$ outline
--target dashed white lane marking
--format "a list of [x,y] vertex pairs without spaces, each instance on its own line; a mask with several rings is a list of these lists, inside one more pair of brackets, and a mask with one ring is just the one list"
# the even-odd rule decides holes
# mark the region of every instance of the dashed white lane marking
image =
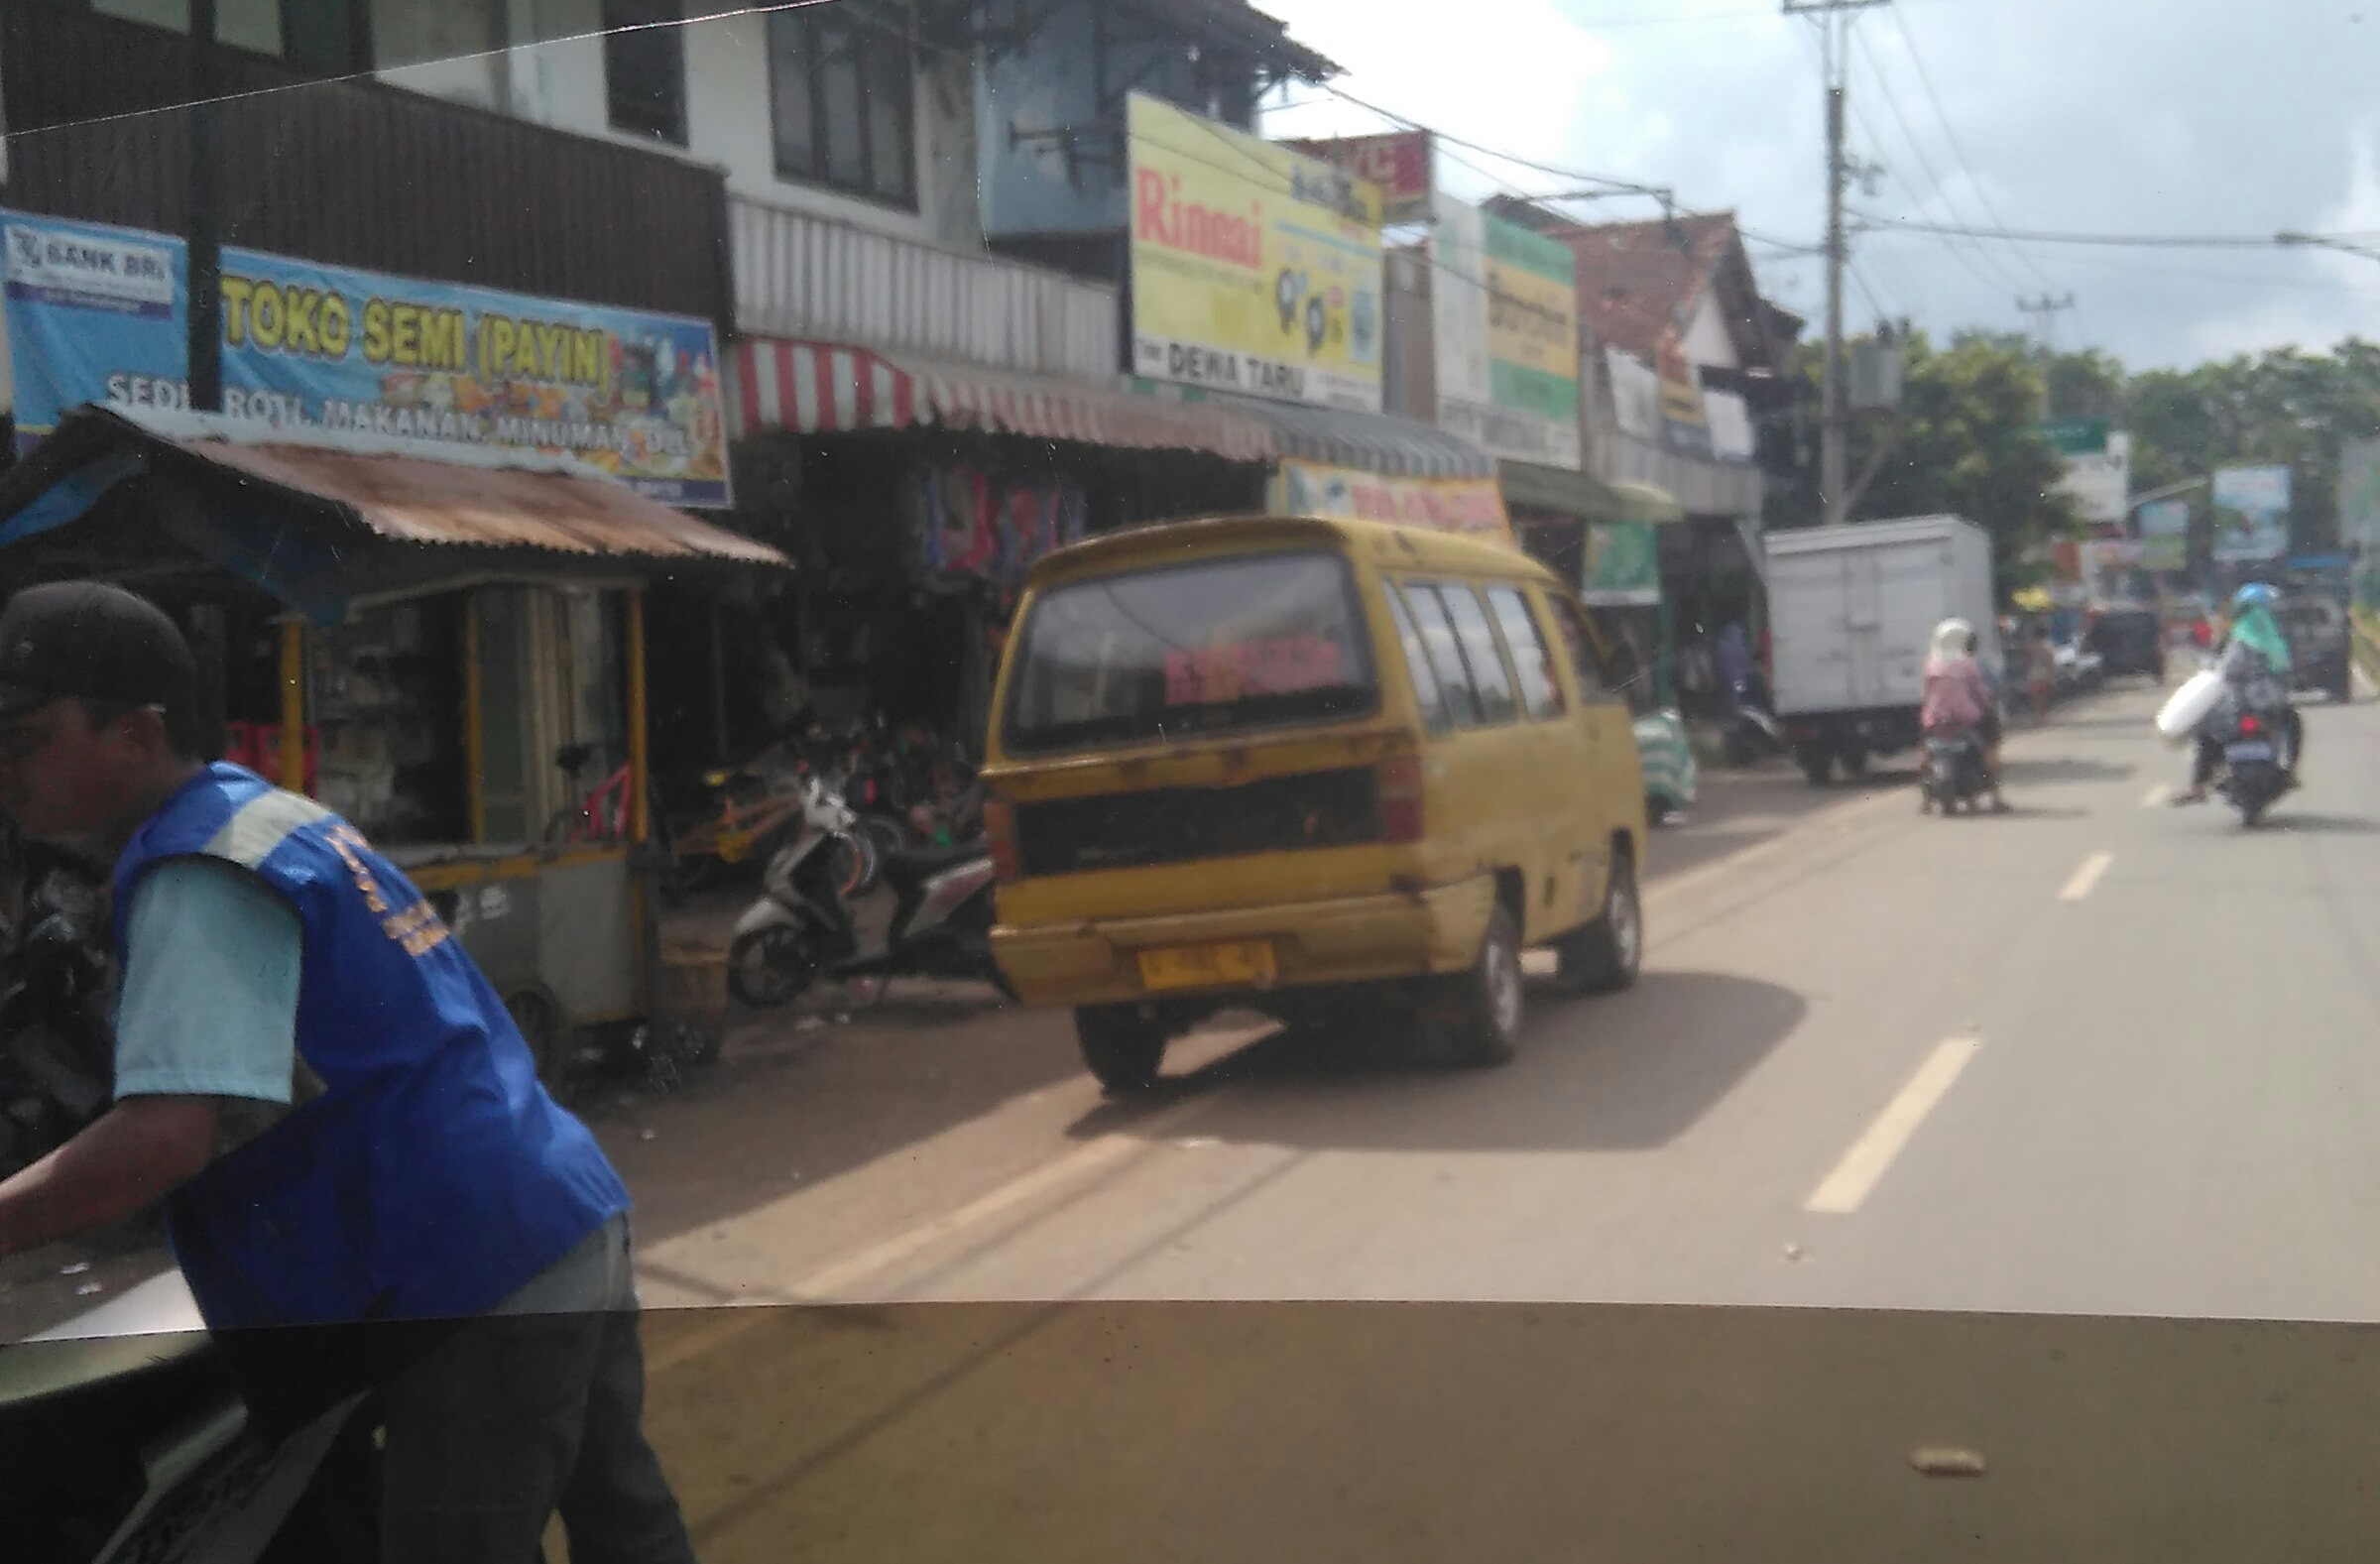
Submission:
[[2059,899],[2066,902],[2077,902],[2084,899],[2095,886],[2113,861],[2113,852],[2099,850],[2084,859],[2059,893]]
[[2140,799],[2142,808],[2154,809],[2164,806],[2169,803],[2173,795],[2172,785],[2166,782],[2152,785]]
[[1865,1131],[1851,1145],[1807,1199],[1804,1209],[1813,1214],[1847,1215],[1857,1210],[1926,1118],[1938,1106],[1980,1046],[1979,1038],[1952,1037],[1941,1041]]

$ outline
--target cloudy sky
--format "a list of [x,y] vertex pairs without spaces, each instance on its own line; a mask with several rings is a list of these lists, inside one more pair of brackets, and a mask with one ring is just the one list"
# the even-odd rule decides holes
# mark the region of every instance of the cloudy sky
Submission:
[[[2380,250],[2380,0],[1898,0],[1862,12],[1852,32],[1850,150],[1885,167],[1873,197],[1854,191],[1851,204],[1883,215],[1963,226],[2070,232],[2214,235],[2365,231]],[[1754,0],[1256,0],[1347,69],[1343,90],[1470,141],[1557,168],[1671,187],[1691,209],[1733,208],[1746,228],[1769,239],[1809,245],[1823,229],[1823,113],[1815,27]],[[2380,260],[2307,251],[2091,248],[1875,232],[1857,238],[1848,320],[1864,328],[1882,307],[1940,335],[1956,327],[2039,328],[2014,306],[2018,296],[2074,294],[2077,307],[2055,317],[2059,346],[2102,346],[2135,367],[2183,364],[2285,344],[2320,349],[2350,332],[2380,339]],[[1383,129],[1376,116],[1307,87],[1290,88],[1291,107],[1266,115],[1266,135],[1324,135]],[[1456,149],[1440,154],[1440,182],[1461,195],[1560,187],[1557,178]],[[1824,273],[1817,259],[1754,247],[1766,289],[1818,323]],[[1582,209],[1615,218],[1653,214],[1649,201],[1609,199]]]

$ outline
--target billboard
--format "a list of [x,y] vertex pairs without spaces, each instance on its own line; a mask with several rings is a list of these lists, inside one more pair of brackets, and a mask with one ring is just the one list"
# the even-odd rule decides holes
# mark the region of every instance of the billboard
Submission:
[[[2053,491],[2071,496],[2082,519],[2092,524],[2119,525],[2126,519],[2129,491],[2129,433],[2119,430],[2105,431],[2098,449],[2063,449],[2064,471]],[[2057,445],[2071,447],[2081,443],[2072,430],[2105,426],[2099,421],[2062,421],[2068,432],[2062,440],[2060,422],[2044,425],[2046,435]]]
[[1135,93],[1128,104],[1131,196],[1130,271],[1134,373],[1142,377],[1280,400],[1377,412],[1381,408],[1382,269],[1379,192],[1335,168]]
[[1605,360],[1612,397],[1614,421],[1621,432],[1642,440],[1657,441],[1661,436],[1662,387],[1657,373],[1637,358],[1612,345],[1605,347]]
[[[721,508],[731,504],[715,331],[708,321],[406,279],[225,247],[222,252],[222,368],[226,416],[265,423],[570,456],[617,475],[647,495],[673,506]],[[0,249],[20,449],[39,441],[69,409],[86,402],[187,408],[187,287],[184,245],[175,236],[0,212]]]
[[1330,164],[1376,186],[1381,194],[1383,223],[1392,224],[1424,220],[1432,215],[1432,137],[1430,131],[1417,129],[1375,135],[1308,140],[1290,139],[1279,143],[1307,156]]
[[1385,477],[1371,472],[1294,459],[1282,459],[1268,490],[1268,503],[1281,514],[1350,518],[1432,528],[1511,541],[1511,528],[1497,481],[1492,478],[1430,479]]
[[1662,597],[1658,564],[1658,537],[1654,523],[1629,521],[1592,523],[1588,526],[1581,588],[1582,599],[1591,606],[1641,606],[1657,604]]
[[2291,502],[2291,468],[2280,465],[2218,468],[2212,476],[2213,557],[2217,563],[2243,563],[2277,559],[2288,550],[2288,513]]
[[2140,505],[2135,514],[2139,532],[2139,565],[2146,570],[2177,571],[2187,568],[2191,514],[2189,501],[2182,499],[2167,499]]
[[1435,226],[1431,241],[1434,343],[1439,424],[1498,455],[1572,470],[1581,466],[1575,256],[1558,242],[1442,194],[1434,200]]

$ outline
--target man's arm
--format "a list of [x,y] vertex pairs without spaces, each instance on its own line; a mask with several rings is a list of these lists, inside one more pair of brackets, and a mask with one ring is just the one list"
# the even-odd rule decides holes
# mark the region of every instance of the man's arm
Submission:
[[228,865],[186,859],[155,868],[137,889],[128,921],[128,961],[117,1019],[114,1108],[55,1151],[0,1185],[0,1258],[38,1245],[90,1233],[126,1219],[165,1198],[222,1154],[285,1113],[293,1095],[299,937],[296,914],[260,882]]
[[214,1152],[219,1117],[218,1103],[208,1097],[151,1096],[124,1100],[60,1147],[0,1183],[0,1259],[39,1245],[91,1232],[121,1222],[162,1199],[203,1168]]

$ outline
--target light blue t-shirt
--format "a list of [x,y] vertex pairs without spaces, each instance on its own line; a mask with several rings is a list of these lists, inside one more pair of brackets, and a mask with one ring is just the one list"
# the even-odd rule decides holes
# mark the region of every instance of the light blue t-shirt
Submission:
[[201,1095],[290,1104],[297,1063],[295,1037],[302,943],[300,924],[295,910],[259,879],[227,864],[201,858],[161,863],[140,880],[126,925],[127,961],[117,1015],[115,1093],[118,1098],[149,1095]]

